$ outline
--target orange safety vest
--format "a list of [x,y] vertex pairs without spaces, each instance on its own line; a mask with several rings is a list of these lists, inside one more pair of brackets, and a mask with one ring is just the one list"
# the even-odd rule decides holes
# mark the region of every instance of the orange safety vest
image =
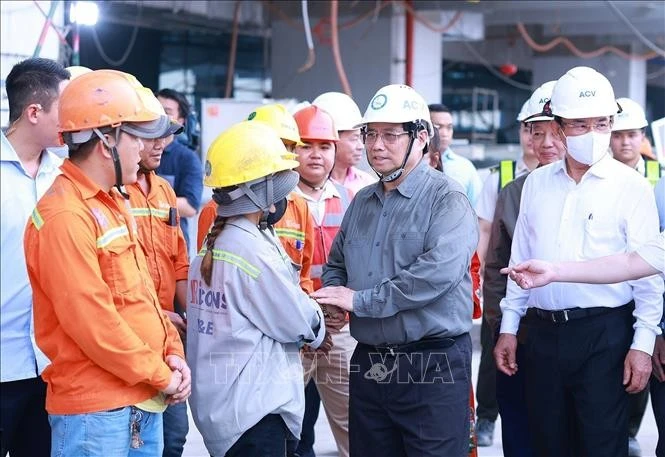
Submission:
[[335,237],[341,225],[345,213],[353,197],[350,190],[336,183],[330,181],[336,188],[340,196],[327,199],[325,203],[325,211],[323,219],[319,226],[314,220],[314,252],[313,256],[310,276],[314,284],[314,290],[318,290],[322,287],[322,283],[321,279],[323,268],[327,261],[330,250]]

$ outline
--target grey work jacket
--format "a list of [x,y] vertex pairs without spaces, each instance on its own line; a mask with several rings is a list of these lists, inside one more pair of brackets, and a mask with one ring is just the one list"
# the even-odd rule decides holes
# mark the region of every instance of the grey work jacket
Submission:
[[213,253],[214,262],[211,286],[205,285],[200,274],[202,252],[193,262],[189,270],[187,359],[192,372],[192,395],[190,401],[193,417],[211,455],[223,456],[242,434],[269,414],[280,414],[291,433],[299,438],[304,411],[303,372],[298,348],[304,341],[317,348],[325,334],[325,323],[319,306],[300,289],[296,270],[275,236],[267,231],[260,231],[255,224],[243,216],[229,219],[216,240]]

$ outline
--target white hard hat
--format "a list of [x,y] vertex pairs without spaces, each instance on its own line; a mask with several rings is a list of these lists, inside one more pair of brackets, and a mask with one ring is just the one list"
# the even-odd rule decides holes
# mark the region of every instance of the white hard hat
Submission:
[[557,81],[550,81],[543,84],[535,90],[528,101],[526,111],[527,109],[527,117],[523,120],[525,122],[549,121],[554,119],[553,116],[548,116],[543,114],[543,108],[546,102],[550,100],[553,88]]
[[397,84],[393,84],[382,87],[378,90],[372,98],[360,123],[354,127],[358,128],[369,123],[379,122],[392,123],[397,123],[412,122],[420,120],[425,122],[428,133],[433,134],[431,121],[428,106],[422,96],[409,86]]
[[621,98],[616,101],[621,106],[622,110],[621,113],[617,114],[615,117],[612,131],[630,130],[641,129],[648,125],[644,111],[640,105],[634,101],[628,98]]
[[528,107],[530,99],[527,99],[522,106],[522,107],[516,119],[519,123],[525,120],[528,115]]
[[345,131],[357,129],[357,125],[362,123],[362,116],[357,105],[351,97],[343,93],[337,92],[327,92],[320,95],[313,100],[312,104],[317,106],[328,112],[333,118],[334,123],[338,131]]
[[569,119],[578,119],[617,115],[618,108],[611,83],[606,77],[592,68],[582,66],[572,68],[557,81],[552,91],[551,102],[551,110],[553,115]]

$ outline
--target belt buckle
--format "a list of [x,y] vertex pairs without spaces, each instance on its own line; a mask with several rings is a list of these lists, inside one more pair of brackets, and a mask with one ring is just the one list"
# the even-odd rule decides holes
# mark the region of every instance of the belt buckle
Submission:
[[[557,324],[569,322],[568,310],[561,310],[563,311],[553,312],[551,316],[553,323]],[[558,313],[563,313],[563,320],[559,320],[557,317]]]

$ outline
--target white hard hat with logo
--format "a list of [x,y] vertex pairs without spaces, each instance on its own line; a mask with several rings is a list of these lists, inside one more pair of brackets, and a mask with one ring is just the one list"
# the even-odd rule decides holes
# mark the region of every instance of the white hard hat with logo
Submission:
[[398,84],[393,84],[385,86],[378,90],[371,100],[360,123],[354,127],[359,128],[369,123],[398,123],[423,121],[430,136],[433,134],[431,121],[428,106],[422,96],[409,86]]
[[642,129],[648,125],[644,111],[640,105],[634,101],[628,98],[621,98],[617,100],[622,109],[621,113],[617,114],[615,117],[612,131],[631,130]]
[[619,111],[612,86],[606,77],[592,68],[582,66],[572,68],[557,81],[552,91],[550,107],[553,115],[569,119],[577,119],[613,116]]
[[320,95],[313,100],[312,104],[317,106],[330,114],[338,131],[345,131],[358,129],[357,125],[362,124],[362,116],[358,107],[352,98],[345,94],[340,92],[327,92]]
[[523,122],[528,116],[528,107],[530,99],[527,99],[522,106],[522,107],[520,111],[517,116],[516,120],[519,122]]
[[553,88],[557,81],[550,81],[543,84],[534,91],[527,103],[526,112],[526,117],[523,121],[528,123],[542,121],[549,121],[554,119],[553,116],[550,116],[543,113],[543,108],[546,102],[550,100]]

